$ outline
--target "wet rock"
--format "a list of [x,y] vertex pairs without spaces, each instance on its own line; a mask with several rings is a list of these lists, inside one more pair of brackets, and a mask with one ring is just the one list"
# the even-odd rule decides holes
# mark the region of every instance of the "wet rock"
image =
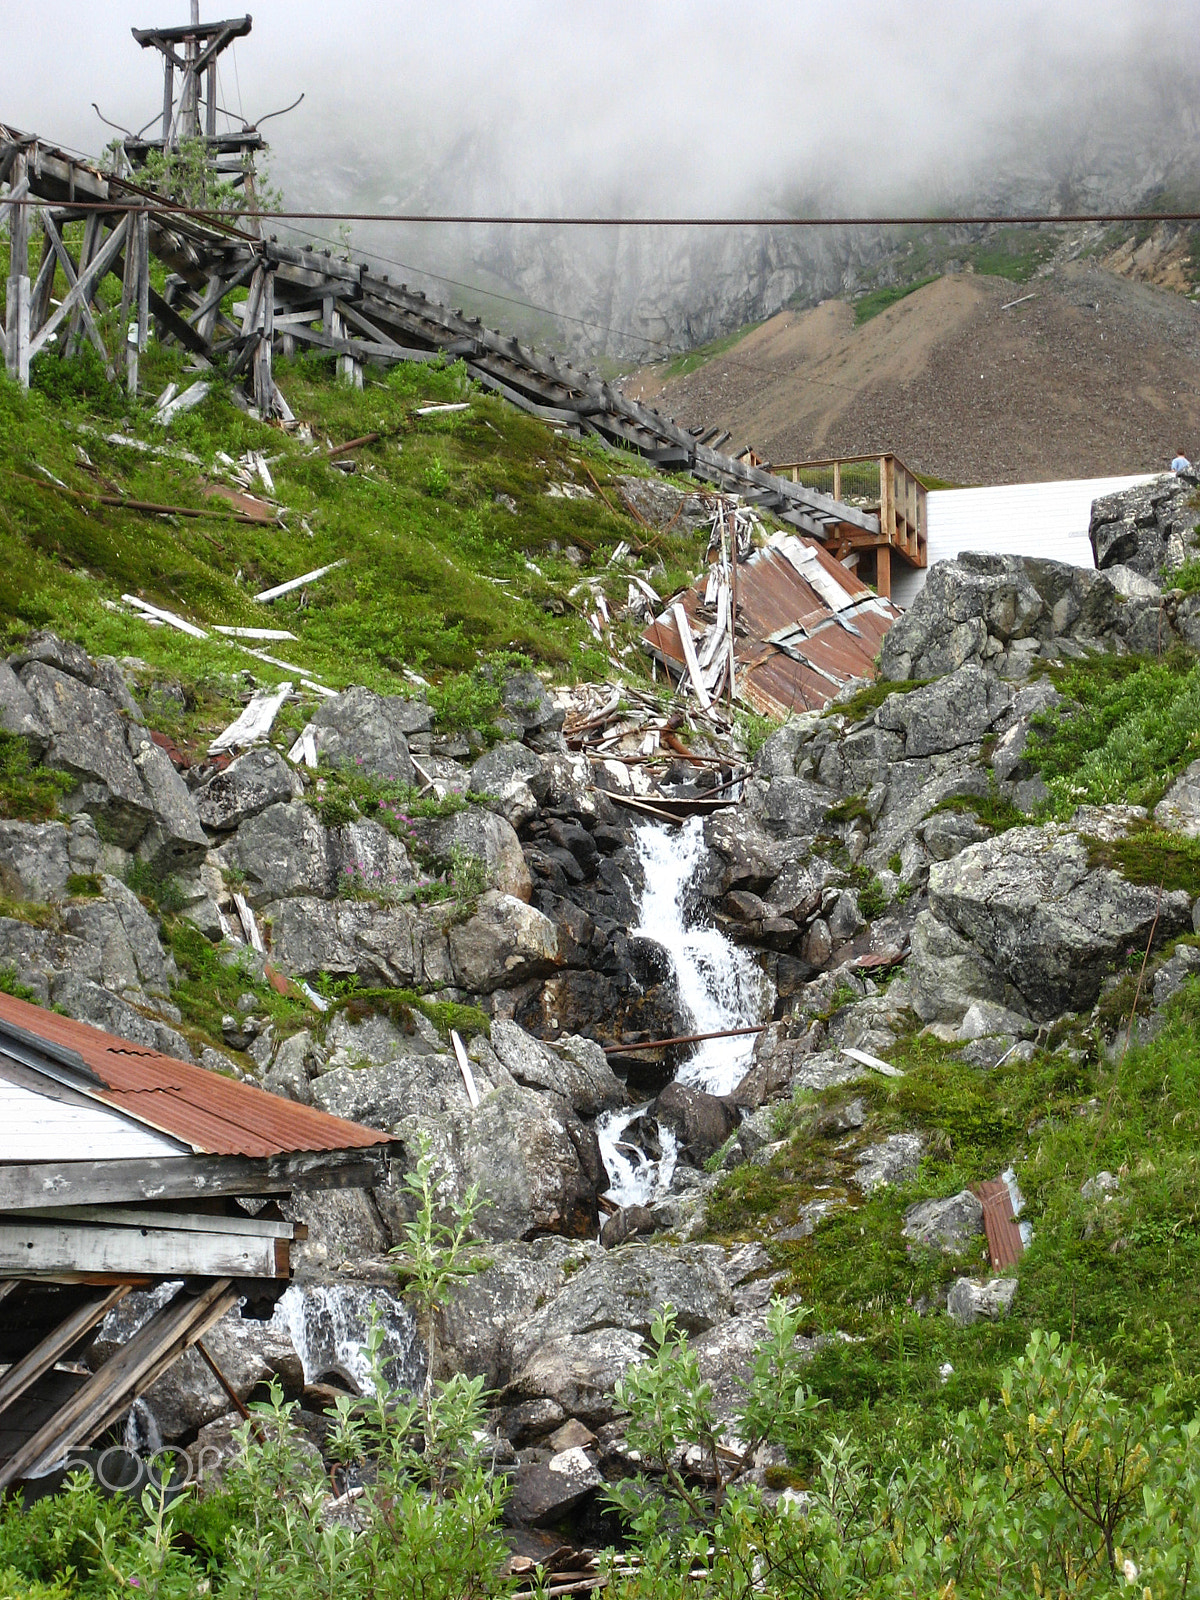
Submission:
[[415,776],[408,745],[408,732],[427,732],[432,725],[428,706],[423,701],[412,701],[400,696],[382,696],[358,685],[335,697],[324,700],[312,717],[319,751],[334,766],[356,766],[370,774],[411,785]]
[[644,1205],[634,1205],[621,1208],[605,1220],[600,1233],[600,1243],[604,1249],[613,1249],[635,1237],[653,1234],[657,1228],[655,1217],[650,1208]]
[[694,1166],[699,1166],[720,1148],[739,1123],[740,1114],[732,1098],[715,1096],[673,1081],[663,1089],[654,1102],[651,1113],[660,1125],[670,1127],[676,1134],[681,1159]]
[[1018,1279],[990,1279],[983,1283],[959,1277],[949,1292],[946,1305],[947,1314],[961,1326],[969,1326],[980,1318],[995,1321],[1007,1315],[1015,1298],[1018,1285]]
[[205,828],[217,832],[231,831],[270,806],[299,798],[302,792],[300,780],[282,755],[269,747],[249,750],[212,777],[196,791],[194,796],[198,817]]
[[[1106,974],[1126,948],[1144,946],[1153,926],[1157,943],[1191,926],[1191,901],[1183,891],[1158,894],[1155,888],[1132,885],[1111,870],[1089,866],[1087,844],[1071,831],[1054,824],[1039,828],[1016,828],[931,867],[929,887],[931,913],[961,936],[1019,992],[1032,1016],[1048,1019],[1093,1005]],[[980,998],[1005,999],[993,993]]]
[[919,1244],[953,1253],[962,1253],[983,1231],[983,1203],[970,1191],[965,1189],[951,1198],[927,1200],[911,1207],[904,1213],[903,1236]]

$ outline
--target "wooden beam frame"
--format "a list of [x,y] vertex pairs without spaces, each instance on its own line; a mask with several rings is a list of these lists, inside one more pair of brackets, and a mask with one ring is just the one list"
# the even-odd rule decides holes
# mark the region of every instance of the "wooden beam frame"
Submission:
[[119,1284],[104,1294],[83,1303],[24,1356],[10,1366],[0,1379],[0,1413],[22,1395],[47,1371],[66,1356],[73,1346],[130,1292],[131,1284]]
[[197,1296],[183,1289],[142,1326],[8,1461],[0,1465],[0,1490],[27,1476],[45,1472],[71,1448],[87,1443],[120,1416],[137,1394],[144,1391],[239,1300],[239,1290],[227,1277],[208,1284]]
[[74,1272],[84,1274],[146,1274],[164,1278],[198,1276],[209,1277],[285,1278],[290,1274],[288,1240],[273,1237],[263,1238],[232,1231],[202,1232],[162,1225],[168,1220],[164,1214],[157,1226],[110,1226],[100,1211],[88,1222],[45,1219],[0,1220],[0,1275],[28,1278]]

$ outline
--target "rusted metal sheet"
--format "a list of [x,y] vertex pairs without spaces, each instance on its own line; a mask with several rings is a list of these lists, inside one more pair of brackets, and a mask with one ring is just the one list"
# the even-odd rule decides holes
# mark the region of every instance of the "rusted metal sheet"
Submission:
[[[874,661],[884,636],[899,613],[815,541],[776,534],[769,545],[740,564],[737,615],[737,683],[739,696],[762,714],[778,717],[827,705],[850,679],[874,677]],[[685,669],[685,655],[672,608],[647,627],[642,638],[647,649],[680,676]],[[703,609],[706,572],[680,598],[694,632],[710,622]]]
[[11,997],[0,994],[0,1019],[59,1048],[74,1052],[103,1085],[84,1088],[85,1093],[125,1115],[189,1145],[196,1154],[241,1156],[259,1158],[296,1153],[362,1148],[389,1143],[389,1135],[292,1102]]
[[1003,1178],[997,1178],[975,1186],[974,1191],[983,1204],[983,1219],[991,1266],[994,1271],[1014,1265],[1024,1252],[1024,1242],[1019,1225],[1013,1214],[1013,1201],[1009,1187]]

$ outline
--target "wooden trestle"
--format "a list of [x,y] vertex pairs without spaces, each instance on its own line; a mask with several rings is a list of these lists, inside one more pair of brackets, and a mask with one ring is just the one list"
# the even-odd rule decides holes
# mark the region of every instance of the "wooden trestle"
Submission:
[[[343,379],[361,387],[364,366],[462,358],[472,379],[526,411],[733,493],[826,544],[845,539],[879,542],[880,517],[713,449],[704,429],[689,431],[653,409],[636,403],[592,373],[547,356],[357,262],[257,237],[257,225],[164,210],[160,198],[128,179],[115,178],[30,135],[0,127],[0,217],[7,215],[13,247],[5,310],[5,357],[8,374],[27,385],[30,361],[60,337],[68,357],[84,336],[92,342],[115,380],[119,375],[92,313],[97,288],[109,273],[122,277],[121,326],[129,325],[123,380],[136,387],[138,352],[145,350],[152,316],[160,339],[182,343],[201,370],[225,355],[230,376],[243,378],[261,415],[291,419],[272,371],[272,351],[305,347],[329,352]],[[79,260],[72,258],[61,237],[66,222],[87,221]],[[34,225],[45,233],[42,267],[30,285],[29,240]],[[50,309],[55,263],[61,266],[70,290],[57,308]],[[149,280],[150,256],[166,265],[169,275],[161,296]],[[247,298],[230,311],[225,297],[245,285]]]

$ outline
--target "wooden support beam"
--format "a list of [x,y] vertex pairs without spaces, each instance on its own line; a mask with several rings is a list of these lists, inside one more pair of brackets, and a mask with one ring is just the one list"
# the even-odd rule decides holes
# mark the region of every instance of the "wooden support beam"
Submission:
[[8,202],[10,249],[10,268],[7,282],[5,314],[5,364],[8,374],[24,388],[28,388],[31,357],[29,255],[30,207],[21,201],[28,191],[27,157],[22,150],[13,157],[9,175],[11,187]]
[[[79,282],[73,261],[48,210],[43,217],[46,236],[62,268],[70,290],[74,289]],[[114,370],[105,345],[93,318],[86,295],[79,300],[78,316],[86,330],[94,347],[104,363],[109,381],[113,380]],[[67,356],[75,355],[74,332],[77,318],[72,318],[72,332],[67,341]],[[81,254],[81,270],[86,263],[87,239]]]
[[149,1274],[162,1277],[229,1276],[270,1279],[290,1275],[286,1240],[249,1238],[237,1233],[204,1234],[165,1226],[127,1228],[36,1219],[0,1222],[0,1274],[27,1277],[55,1275],[67,1272],[114,1274]]
[[134,1398],[146,1389],[237,1302],[238,1290],[228,1278],[219,1278],[194,1296],[183,1289],[142,1326],[78,1391],[58,1412],[0,1467],[0,1488],[48,1469],[71,1448],[87,1443],[120,1415]]
[[80,272],[74,285],[59,306],[30,341],[30,357],[36,356],[63,322],[85,298],[89,298],[94,287],[109,270],[117,259],[126,235],[128,224],[127,218],[123,217],[100,249]]
[[253,388],[255,403],[264,421],[272,416],[275,408],[275,390],[272,371],[272,360],[274,329],[274,274],[270,269],[264,272],[264,282],[260,309],[259,336],[253,359]]
[[103,1320],[104,1316],[129,1293],[130,1285],[121,1284],[91,1300],[85,1301],[23,1357],[8,1368],[0,1379],[0,1412],[23,1394],[46,1372],[65,1356],[84,1334]]

